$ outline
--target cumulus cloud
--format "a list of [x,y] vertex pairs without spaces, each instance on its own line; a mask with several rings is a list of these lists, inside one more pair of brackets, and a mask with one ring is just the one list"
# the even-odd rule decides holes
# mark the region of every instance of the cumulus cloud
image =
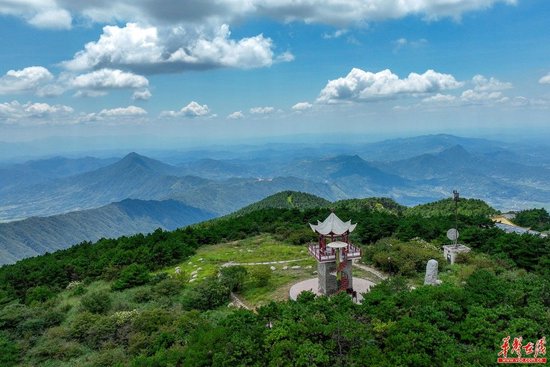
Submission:
[[104,109],[99,112],[99,115],[108,117],[119,116],[140,116],[145,115],[148,113],[142,108],[131,105],[127,107],[122,107],[111,109]]
[[94,90],[111,89],[131,89],[147,87],[149,83],[146,77],[128,72],[112,69],[103,69],[79,75],[75,77],[70,81],[70,85],[74,88],[79,89],[90,89]]
[[229,119],[235,120],[244,118],[244,113],[243,115],[242,111],[235,111],[227,116],[228,120]]
[[539,81],[540,84],[550,84],[550,73],[547,74],[547,75],[540,78]]
[[504,96],[502,92],[496,91],[489,92],[485,91],[478,91],[470,89],[463,92],[460,97],[461,101],[468,104],[479,104],[496,103],[500,103],[505,102],[509,100],[509,98]]
[[308,102],[299,102],[292,106],[292,109],[295,111],[303,111],[312,108],[312,104]]
[[394,98],[401,95],[412,95],[430,93],[436,93],[442,91],[461,87],[464,83],[458,82],[451,74],[443,74],[430,70],[422,74],[410,73],[406,78],[402,79],[388,69],[375,73],[362,70],[354,67],[347,76],[334,80],[330,80],[320,93],[317,101],[323,103],[336,103],[341,102],[364,101]]
[[135,106],[131,105],[126,107],[120,107],[109,109],[104,109],[99,112],[97,112],[81,115],[77,121],[83,123],[92,122],[113,122],[117,123],[126,122],[140,122],[144,121],[141,118],[147,115],[147,111],[142,108]]
[[480,92],[500,91],[512,88],[512,84],[508,82],[503,82],[493,77],[487,78],[482,75],[475,75],[472,79],[474,86],[474,90]]
[[201,105],[195,101],[191,101],[188,105],[182,108],[178,111],[164,111],[161,113],[161,117],[186,117],[191,118],[207,116],[210,112],[209,107],[205,104],[206,105]]
[[266,106],[262,107],[256,107],[250,108],[249,112],[252,114],[270,114],[274,112],[275,112],[275,108],[270,106]]
[[0,103],[0,121],[11,123],[59,123],[63,122],[65,118],[74,112],[73,108],[65,105],[52,105],[45,103],[34,103],[30,102],[23,104],[17,101]]
[[113,68],[126,68],[149,73],[232,67],[245,69],[270,66],[277,61],[291,61],[294,57],[289,53],[284,53],[278,56],[274,56],[272,40],[261,35],[237,40],[231,39],[228,25],[223,25],[211,33],[200,29],[189,30],[181,27],[177,27],[166,30],[160,30],[153,26],[144,27],[134,23],[128,23],[125,27],[107,26],[103,28],[103,32],[98,41],[86,44],[84,50],[80,51],[71,59],[62,63],[65,68],[75,71],[106,67]]
[[144,101],[149,100],[152,96],[151,92],[147,88],[143,90],[138,90],[133,93],[132,98],[134,100],[140,100]]
[[46,68],[39,66],[33,66],[18,70],[9,70],[4,76],[0,77],[0,95],[5,94],[28,93],[26,92],[39,93],[41,89],[47,87],[45,86],[55,78]]

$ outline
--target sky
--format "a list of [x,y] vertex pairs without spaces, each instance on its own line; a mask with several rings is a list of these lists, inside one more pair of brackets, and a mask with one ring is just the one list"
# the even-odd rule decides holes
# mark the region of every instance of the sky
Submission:
[[0,141],[10,143],[58,136],[68,140],[108,136],[123,140],[183,139],[197,145],[207,141],[228,142],[236,140],[309,134],[379,136],[419,135],[425,133],[452,133],[471,136],[532,135],[550,134],[550,1],[544,0],[113,0],[0,0]]

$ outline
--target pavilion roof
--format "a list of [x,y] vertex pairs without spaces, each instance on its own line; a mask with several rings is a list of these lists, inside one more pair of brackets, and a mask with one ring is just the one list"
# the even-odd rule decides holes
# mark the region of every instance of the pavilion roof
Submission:
[[332,213],[322,222],[318,221],[317,225],[310,224],[311,229],[315,232],[324,235],[332,234],[337,235],[341,235],[347,232],[352,232],[355,228],[357,224],[351,224],[351,220],[344,222],[333,213]]

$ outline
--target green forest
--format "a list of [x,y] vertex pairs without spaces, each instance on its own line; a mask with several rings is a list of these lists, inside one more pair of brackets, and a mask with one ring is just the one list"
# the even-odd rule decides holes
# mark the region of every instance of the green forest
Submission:
[[[530,235],[508,234],[494,227],[489,216],[497,212],[480,200],[461,199],[458,214],[460,241],[473,249],[451,266],[443,261],[441,246],[448,243],[444,233],[455,224],[454,208],[448,200],[406,209],[389,199],[350,200],[320,207],[311,206],[315,199],[285,192],[278,201],[286,201],[289,206],[261,204],[240,213],[169,232],[158,230],[150,234],[81,243],[66,250],[27,259],[0,268],[0,366],[357,366],[494,366],[504,337],[522,337],[524,344],[550,337],[550,239]],[[296,301],[276,301],[254,304],[251,310],[229,307],[231,293],[240,294],[272,286],[276,281],[267,267],[250,271],[243,266],[220,268],[217,274],[193,282],[188,273],[174,274],[174,267],[186,263],[200,248],[266,236],[302,249],[316,237],[307,224],[325,219],[332,209],[342,219],[359,223],[350,240],[363,249],[362,262],[390,275],[365,294],[362,303],[356,304],[346,293],[323,298],[304,291]],[[441,286],[422,286],[427,260],[439,259]]]

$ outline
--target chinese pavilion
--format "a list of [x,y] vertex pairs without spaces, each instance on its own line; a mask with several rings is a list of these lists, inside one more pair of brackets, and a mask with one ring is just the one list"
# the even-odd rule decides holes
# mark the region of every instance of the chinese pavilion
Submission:
[[344,222],[332,213],[322,222],[318,221],[316,225],[310,224],[311,229],[319,236],[318,243],[310,244],[309,249],[309,253],[316,258],[318,265],[318,289],[321,294],[330,295],[342,291],[353,291],[352,260],[361,256],[361,250],[349,242],[349,235],[355,228],[357,224],[351,224],[351,221]]

